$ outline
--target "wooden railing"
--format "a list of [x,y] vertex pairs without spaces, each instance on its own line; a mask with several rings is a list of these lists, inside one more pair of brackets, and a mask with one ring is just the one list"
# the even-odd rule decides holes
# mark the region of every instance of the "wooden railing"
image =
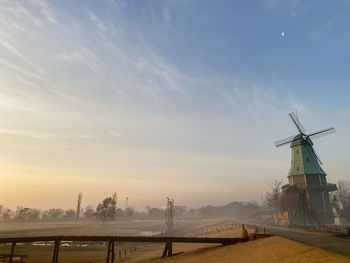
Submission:
[[[11,248],[11,252],[9,255],[9,262],[12,263],[13,261],[16,243],[50,242],[50,241],[55,243],[53,252],[52,263],[57,263],[59,254],[60,242],[65,241],[82,241],[108,242],[106,262],[109,263],[114,263],[115,259],[115,242],[131,242],[154,243],[166,243],[163,253],[163,257],[173,255],[172,250],[172,243],[216,243],[224,245],[234,244],[240,242],[245,242],[249,241],[249,238],[220,238],[198,237],[166,237],[124,236],[39,236],[33,237],[18,237],[0,238],[0,244],[8,243],[12,244]],[[257,234],[254,238],[260,238],[270,236],[266,234]]]

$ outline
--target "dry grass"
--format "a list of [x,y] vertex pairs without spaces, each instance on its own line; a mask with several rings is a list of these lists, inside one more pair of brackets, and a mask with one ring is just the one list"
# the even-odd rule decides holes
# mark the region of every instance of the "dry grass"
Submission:
[[350,258],[329,252],[316,248],[282,238],[278,237],[271,237],[269,238],[261,239],[251,242],[237,244],[229,246],[202,249],[168,258],[164,259],[156,258],[138,261],[140,263],[163,263],[170,262],[193,263],[201,262],[240,263],[269,263],[273,262],[296,263],[301,263],[306,262],[311,263],[315,262],[320,263],[350,263]]

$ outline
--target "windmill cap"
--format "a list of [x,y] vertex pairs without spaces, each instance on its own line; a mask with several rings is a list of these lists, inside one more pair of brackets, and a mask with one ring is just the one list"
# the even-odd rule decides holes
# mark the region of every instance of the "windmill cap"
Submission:
[[299,134],[294,137],[293,141],[290,146],[291,148],[298,145],[304,145],[308,144],[312,146],[313,144],[313,143],[310,138],[306,136],[306,138],[304,134]]

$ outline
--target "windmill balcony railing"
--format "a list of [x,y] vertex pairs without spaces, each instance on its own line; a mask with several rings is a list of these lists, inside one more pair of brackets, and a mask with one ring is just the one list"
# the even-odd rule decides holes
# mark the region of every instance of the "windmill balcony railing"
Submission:
[[329,192],[329,186],[323,185],[313,185],[311,184],[306,187],[310,190],[328,190]]
[[327,185],[328,191],[336,191],[337,189],[337,188],[336,184],[328,183]]

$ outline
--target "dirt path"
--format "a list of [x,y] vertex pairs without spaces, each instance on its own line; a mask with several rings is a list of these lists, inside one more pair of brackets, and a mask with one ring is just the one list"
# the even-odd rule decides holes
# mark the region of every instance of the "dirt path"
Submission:
[[350,239],[343,238],[341,237],[337,237],[331,234],[326,233],[308,232],[301,230],[292,229],[283,227],[271,226],[265,226],[269,233],[302,243],[340,254],[350,257]]

